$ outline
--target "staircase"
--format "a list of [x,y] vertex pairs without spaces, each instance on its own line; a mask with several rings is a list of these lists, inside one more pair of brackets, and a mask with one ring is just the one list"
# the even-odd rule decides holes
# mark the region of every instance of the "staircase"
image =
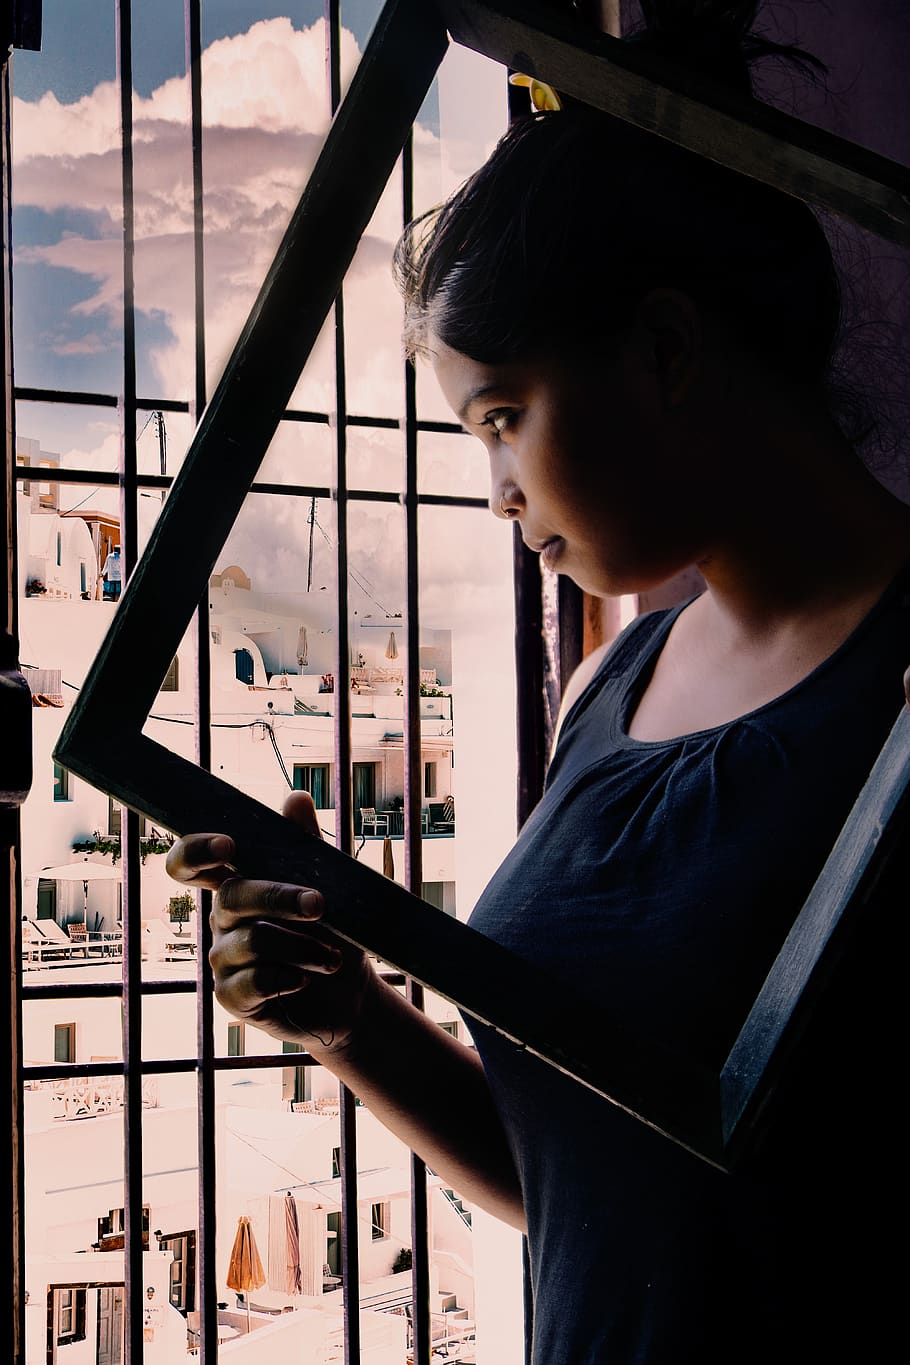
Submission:
[[452,1189],[442,1188],[442,1193],[459,1215],[466,1226],[470,1229],[472,1224],[472,1219],[470,1211],[466,1209],[462,1201],[455,1193]]

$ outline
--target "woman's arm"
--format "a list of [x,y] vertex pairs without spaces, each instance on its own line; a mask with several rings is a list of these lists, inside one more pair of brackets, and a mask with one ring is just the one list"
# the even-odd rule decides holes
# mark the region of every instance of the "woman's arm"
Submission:
[[347,1085],[382,1122],[462,1196],[521,1231],[527,1230],[517,1175],[477,1052],[456,1040],[374,973],[374,984],[365,998],[358,1025],[340,1047],[326,1049],[309,1039],[307,1049]]
[[[506,1139],[477,1052],[459,1043],[381,978],[369,957],[321,924],[323,897],[302,887],[239,878],[230,865],[233,843],[223,836],[200,834],[178,840],[168,855],[167,870],[181,884],[208,888],[217,892],[211,917],[213,941],[210,957],[217,997],[227,1012],[280,1039],[298,1042],[351,1089],[384,1124],[465,1197],[520,1230],[525,1227],[520,1188]],[[283,812],[319,838],[315,809],[306,792],[289,795]]]

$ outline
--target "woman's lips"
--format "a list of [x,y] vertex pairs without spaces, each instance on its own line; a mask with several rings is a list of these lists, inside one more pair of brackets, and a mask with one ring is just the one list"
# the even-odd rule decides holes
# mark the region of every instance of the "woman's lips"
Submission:
[[540,546],[540,558],[548,569],[554,569],[564,550],[565,542],[562,537],[554,536]]

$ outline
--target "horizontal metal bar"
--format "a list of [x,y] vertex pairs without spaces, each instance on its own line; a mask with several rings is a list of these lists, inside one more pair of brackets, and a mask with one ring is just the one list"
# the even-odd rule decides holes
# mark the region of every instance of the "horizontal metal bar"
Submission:
[[[215,1056],[205,1061],[204,1065],[218,1071],[243,1070],[276,1070],[291,1067],[316,1067],[322,1064],[308,1052],[286,1054],[281,1053],[235,1056]],[[64,1079],[125,1074],[126,1068],[124,1061],[114,1062],[35,1064],[22,1067],[24,1080]],[[183,1074],[198,1071],[203,1064],[200,1058],[193,1056],[163,1058],[143,1058],[140,1068],[142,1074]]]
[[[83,469],[58,469],[48,470],[45,466],[17,465],[15,469],[16,478],[36,482],[49,482],[80,486],[92,483],[105,486],[119,486],[120,475],[113,471],[94,471]],[[327,485],[304,485],[269,482],[253,482],[248,489],[249,493],[307,498],[333,499],[333,490]],[[421,505],[478,508],[488,508],[489,504],[487,498],[439,494],[422,494],[417,497]],[[346,496],[351,501],[400,503],[402,494],[396,491],[368,490],[351,489]],[[158,489],[171,487],[175,477],[164,475],[137,475],[135,481],[138,488]]]
[[117,408],[119,401],[115,395],[63,390],[55,390],[17,386],[12,393],[16,401],[66,404],[71,405],[85,405]]
[[726,166],[836,213],[887,239],[905,245],[910,243],[910,168],[737,92],[641,47],[596,31],[532,0],[435,0],[455,41],[554,86],[558,90]]
[[[22,985],[20,993],[23,1001],[57,999],[70,1002],[80,999],[95,999],[119,997],[122,993],[122,980],[106,982],[67,983],[31,985],[26,982]],[[194,979],[166,981],[141,981],[141,995],[180,994],[194,993],[197,987]]]
[[[14,396],[18,401],[117,407],[120,399],[110,394],[94,394],[72,391],[19,387],[14,390]],[[402,426],[400,419],[353,414],[346,414],[345,425],[352,427],[398,430]],[[179,400],[136,398],[136,410],[189,413],[191,409],[189,402]],[[285,408],[281,420],[301,424],[333,425],[334,419],[329,413]],[[462,426],[456,423],[430,420],[417,420],[418,431],[463,435],[467,434]]]
[[[77,391],[18,386],[14,388],[13,395],[17,401],[89,406],[118,407],[121,399],[115,395]],[[134,404],[135,408],[142,411],[158,411],[178,413],[190,413],[190,402],[183,400],[137,397]]]

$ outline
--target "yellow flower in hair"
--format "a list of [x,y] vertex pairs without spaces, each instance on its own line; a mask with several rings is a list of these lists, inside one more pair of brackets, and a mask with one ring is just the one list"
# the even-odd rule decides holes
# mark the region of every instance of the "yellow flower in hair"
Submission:
[[527,75],[518,73],[509,77],[509,83],[517,86],[528,87],[533,108],[537,111],[559,111],[562,107],[558,94],[552,86]]

